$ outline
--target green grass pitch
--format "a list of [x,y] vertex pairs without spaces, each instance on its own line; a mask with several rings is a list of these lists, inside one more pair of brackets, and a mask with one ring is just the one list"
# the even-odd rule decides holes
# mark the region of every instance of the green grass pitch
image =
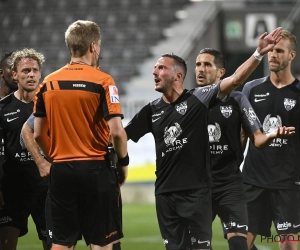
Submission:
[[[165,250],[159,231],[155,211],[155,204],[123,204],[123,218],[124,234],[125,236],[122,240],[122,250]],[[18,250],[41,250],[42,248],[40,241],[38,240],[34,225],[31,219],[29,221],[29,233],[19,239]],[[219,219],[216,219],[213,224],[213,240],[212,242],[214,250],[227,250],[228,248],[227,242],[224,238]],[[256,244],[259,250],[278,250],[278,243],[273,243],[269,244],[265,242],[260,243],[260,236],[258,236]],[[83,241],[79,241],[75,249],[76,250],[85,250],[89,249]]]

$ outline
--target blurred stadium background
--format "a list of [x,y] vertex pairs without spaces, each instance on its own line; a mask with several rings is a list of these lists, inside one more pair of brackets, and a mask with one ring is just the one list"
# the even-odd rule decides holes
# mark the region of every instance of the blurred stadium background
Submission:
[[[156,61],[162,53],[174,53],[184,58],[188,64],[188,72],[185,82],[185,88],[191,88],[195,86],[194,66],[196,57],[200,49],[206,47],[211,47],[219,50],[224,54],[227,61],[227,71],[226,76],[232,74],[236,68],[254,52],[258,36],[265,31],[270,31],[279,26],[286,28],[300,38],[300,0],[226,0],[222,1],[172,0],[84,0],[80,1],[68,0],[0,0],[0,23],[1,27],[0,36],[0,54],[25,47],[33,47],[45,55],[46,61],[43,67],[43,77],[69,62],[69,54],[64,41],[64,33],[70,23],[79,19],[96,21],[101,29],[102,42],[101,51],[101,62],[102,70],[112,75],[118,87],[125,117],[124,126],[141,107],[151,100],[160,96],[153,88],[152,68]],[[129,141],[129,149],[131,161],[128,181],[123,188],[124,202],[154,202],[153,189],[155,177],[155,160],[154,141],[151,135],[147,135],[137,144]],[[267,61],[265,60],[251,76],[250,79],[261,77],[268,73]],[[293,72],[296,76],[300,77],[300,61],[298,56],[293,64]]]

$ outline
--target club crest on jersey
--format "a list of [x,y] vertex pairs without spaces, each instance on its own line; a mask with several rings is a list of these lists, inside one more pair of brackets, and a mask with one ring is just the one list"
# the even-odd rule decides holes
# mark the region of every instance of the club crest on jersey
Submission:
[[186,113],[187,109],[187,103],[185,100],[184,102],[180,103],[175,106],[176,111],[180,114],[183,115]]
[[209,138],[209,142],[219,142],[219,141],[221,137],[221,129],[219,124],[217,123],[214,124],[216,125],[208,125],[207,129],[208,131]]
[[278,126],[282,126],[282,120],[280,116],[278,114],[277,117],[271,117],[271,116],[269,113],[265,118],[263,124],[263,129],[264,133],[268,133],[274,131]]
[[255,120],[257,119],[256,113],[254,111],[250,106],[248,110],[245,108],[242,110],[246,113],[245,114],[247,117],[251,125],[253,125]]
[[110,85],[109,88],[110,99],[111,103],[117,103],[121,102],[119,100],[118,90],[116,86]]
[[232,106],[230,105],[228,106],[220,106],[220,110],[222,115],[226,118],[229,118],[231,116],[232,112]]
[[182,130],[179,124],[177,123],[174,124],[174,125],[168,128],[166,126],[164,133],[164,140],[166,145],[168,146],[176,141],[177,137],[182,133]]
[[284,98],[284,106],[287,111],[289,111],[294,108],[296,104],[296,100],[288,99],[289,98]]

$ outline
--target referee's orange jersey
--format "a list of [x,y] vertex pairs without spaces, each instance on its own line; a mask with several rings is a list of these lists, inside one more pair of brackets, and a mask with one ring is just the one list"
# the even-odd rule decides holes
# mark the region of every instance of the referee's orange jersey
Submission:
[[107,120],[114,116],[118,116],[123,117],[119,100],[118,90],[112,77],[107,74],[87,65],[77,64],[67,64],[67,65],[47,76],[44,80],[40,87],[40,91],[36,94],[34,109],[34,115],[37,117],[47,117],[49,127],[50,147],[49,156],[55,161],[92,160],[103,160],[106,153],[109,137],[109,129]]

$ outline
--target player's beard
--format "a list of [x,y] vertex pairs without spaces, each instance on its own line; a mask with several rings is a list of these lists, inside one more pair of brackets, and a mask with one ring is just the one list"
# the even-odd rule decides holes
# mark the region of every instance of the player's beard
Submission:
[[155,90],[161,93],[165,93],[167,92],[169,88],[171,88],[172,85],[174,81],[174,77],[170,77],[169,79],[166,79],[160,82],[163,83],[160,87],[156,87]]
[[285,61],[283,62],[276,67],[271,66],[269,67],[270,71],[274,72],[276,73],[285,69],[288,67],[289,63],[288,61]]

